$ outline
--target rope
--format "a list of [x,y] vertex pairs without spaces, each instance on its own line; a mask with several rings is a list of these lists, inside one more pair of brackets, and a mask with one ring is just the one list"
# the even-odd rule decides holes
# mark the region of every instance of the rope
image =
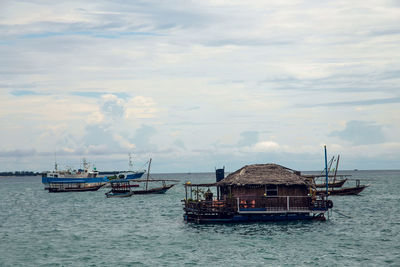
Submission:
[[340,215],[341,215],[348,218],[353,218],[353,217],[346,215],[336,210],[332,209],[334,211]]

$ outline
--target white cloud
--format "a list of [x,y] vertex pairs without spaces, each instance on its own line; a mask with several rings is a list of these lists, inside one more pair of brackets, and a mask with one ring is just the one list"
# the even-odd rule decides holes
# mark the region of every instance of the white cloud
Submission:
[[257,152],[266,152],[275,151],[279,151],[280,147],[278,143],[271,141],[263,141],[257,143],[252,147],[251,148],[252,151]]
[[158,111],[155,101],[151,97],[137,96],[133,98],[127,103],[127,110],[126,114],[127,118],[136,118],[140,119],[149,118],[153,118]]
[[[321,154],[321,144],[327,144],[330,151],[356,157],[357,152],[373,157],[382,164],[397,153],[388,146],[400,143],[399,102],[366,104],[376,99],[399,99],[400,56],[398,21],[400,10],[398,6],[378,1],[347,1],[310,3],[302,1],[231,1],[169,2],[149,1],[145,3],[93,2],[83,0],[76,2],[3,1],[0,20],[0,122],[2,126],[0,151],[15,151],[19,153],[0,153],[7,161],[4,166],[15,166],[11,155],[25,156],[20,151],[35,151],[44,157],[56,150],[69,155],[82,153],[110,163],[109,156],[126,157],[126,150],[135,149],[143,159],[146,153],[154,153],[163,160],[163,167],[183,169],[187,166],[197,166],[200,157],[204,166],[220,162],[218,158],[241,164],[262,160],[299,160],[306,166]],[[366,121],[379,128],[362,128],[375,130],[375,137],[370,133],[362,133],[362,146],[347,122]],[[40,162],[52,161],[41,157]],[[335,131],[337,136],[328,136]]]

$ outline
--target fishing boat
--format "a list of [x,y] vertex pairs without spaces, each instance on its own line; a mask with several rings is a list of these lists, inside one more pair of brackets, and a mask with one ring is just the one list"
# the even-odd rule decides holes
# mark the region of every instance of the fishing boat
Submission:
[[42,173],[42,182],[45,186],[45,190],[49,188],[50,184],[57,185],[61,185],[64,183],[66,187],[71,187],[71,185],[75,184],[79,185],[79,188],[85,187],[90,188],[95,188],[100,185],[104,185],[108,181],[107,177],[99,177],[99,173],[95,167],[91,168],[89,163],[83,158],[83,169],[76,170],[71,168],[64,170],[59,170],[57,162],[55,160],[54,170]]
[[178,182],[178,180],[149,180],[147,181],[142,180],[136,182],[143,182],[147,184],[150,182],[161,182],[163,183],[161,187],[145,188],[141,190],[133,190],[132,193],[136,195],[143,194],[163,194],[167,192],[167,190],[168,190],[174,186],[176,184],[166,184],[166,181],[169,181]]
[[61,181],[51,182],[49,183],[48,187],[45,188],[51,193],[72,192],[78,192],[95,191],[99,190],[103,185],[104,184],[88,185],[87,184],[85,180],[65,181],[63,181],[59,180]]
[[[369,187],[369,185],[362,185],[360,184],[360,180],[357,179],[356,182],[356,186],[354,187],[333,188],[329,188],[328,190],[328,194],[331,195],[357,195],[362,192],[365,188]],[[326,194],[326,190],[318,190],[317,193],[319,195]]]
[[[165,182],[179,182],[179,180],[175,180],[157,179],[150,179],[150,168],[152,160],[151,157],[148,164],[147,176],[146,180],[135,180],[135,182],[142,183],[144,184],[142,189],[136,190],[132,190],[133,194],[163,194],[168,190],[174,186],[176,184],[168,184]],[[160,183],[161,181],[162,185],[163,186],[149,188],[149,183]]]
[[[332,157],[332,158],[327,165],[328,181],[328,188],[339,188],[343,186],[344,184],[348,179],[351,175],[338,175],[337,173],[339,164],[340,156],[339,154],[335,160],[335,156]],[[325,172],[325,168],[319,175],[302,175],[305,177],[309,178],[313,180],[316,188],[326,188],[327,184],[326,181],[322,182],[317,182],[318,178],[322,178],[326,179],[326,174],[322,173]],[[336,167],[332,170],[332,165],[336,160]],[[334,171],[334,174],[328,174],[332,171]]]
[[114,197],[129,197],[133,195],[131,188],[135,187],[139,187],[139,185],[137,184],[131,184],[129,180],[123,179],[118,179],[120,180],[116,180],[110,181],[111,187],[112,188],[109,192],[105,193],[105,194],[107,198]]
[[[141,170],[133,171],[133,165],[131,153],[129,153],[129,170],[125,172],[121,172],[117,174],[115,178],[118,179],[126,179],[128,180],[137,179],[141,178],[146,171],[145,170]],[[147,164],[146,162],[145,166]]]
[[[148,165],[147,178],[144,180],[137,179],[133,180],[119,179],[120,180],[110,181],[112,189],[108,192],[106,194],[107,197],[129,197],[133,195],[154,194],[163,194],[176,184],[167,184],[167,182],[179,182],[179,180],[154,179],[150,179],[150,168],[152,159],[150,158]],[[149,187],[149,184],[154,184],[157,183],[161,183],[162,185],[158,187]],[[137,188],[139,189],[132,189]]]
[[[331,188],[335,188],[342,187],[347,180],[347,178],[343,179],[338,181],[328,182],[328,187]],[[319,188],[326,188],[326,183],[316,183],[316,187]]]

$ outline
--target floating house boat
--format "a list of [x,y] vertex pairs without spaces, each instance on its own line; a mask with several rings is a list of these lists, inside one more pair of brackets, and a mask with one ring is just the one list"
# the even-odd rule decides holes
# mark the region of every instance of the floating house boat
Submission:
[[185,214],[184,219],[189,222],[205,223],[224,222],[280,221],[285,220],[325,220],[324,214],[333,206],[332,201],[328,200],[326,195],[317,196],[315,188],[312,182],[306,178],[299,175],[301,173],[276,164],[255,164],[246,166],[230,174],[224,179],[223,169],[216,170],[217,178],[216,183],[208,184],[196,184],[186,183],[185,188],[186,196],[183,202]]

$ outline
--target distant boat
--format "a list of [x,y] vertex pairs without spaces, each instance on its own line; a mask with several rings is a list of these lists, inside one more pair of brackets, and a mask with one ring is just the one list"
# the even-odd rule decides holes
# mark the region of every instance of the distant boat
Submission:
[[[329,188],[328,192],[329,194],[330,195],[357,195],[361,193],[365,188],[369,187],[369,185],[360,185],[360,180],[357,179],[356,181],[356,185],[355,187],[351,187],[333,188]],[[318,190],[317,193],[318,195],[322,195],[326,194],[326,190]]]
[[[343,185],[347,180],[347,178],[345,179],[333,182],[329,182],[328,185],[329,188],[335,188],[342,187]],[[326,188],[326,183],[317,183],[315,184],[317,188]]]
[[118,179],[124,179],[128,180],[137,179],[141,178],[146,171],[145,170],[141,170],[133,171],[133,165],[132,160],[131,153],[129,153],[129,171],[123,172],[118,173],[115,178]]
[[[119,180],[110,181],[111,187],[112,188],[109,192],[105,193],[107,197],[129,197],[133,195],[152,194],[162,194],[174,186],[176,184],[165,184],[169,181],[176,182],[180,182],[177,180],[153,179],[149,179],[150,169],[152,159],[150,157],[147,174],[147,179],[143,180],[135,179],[136,180],[117,179]],[[155,187],[149,188],[149,183],[156,183],[161,181],[162,187]],[[141,187],[136,183],[143,183],[142,189],[135,190],[131,188]]]
[[73,192],[98,191],[103,185],[104,184],[88,185],[85,180],[77,180],[75,181],[64,181],[50,182],[48,187],[46,188],[49,192],[50,193]]
[[[335,156],[333,156],[329,163],[326,165],[329,165],[328,170],[327,172],[334,171],[334,175],[328,175],[328,178],[332,178],[334,179],[329,179],[328,183],[328,187],[331,188],[337,188],[342,187],[347,180],[348,179],[344,177],[348,177],[352,175],[337,175],[338,168],[339,164],[340,156],[339,154],[335,160]],[[310,178],[314,180],[315,186],[317,188],[326,188],[326,181],[321,183],[322,182],[316,182],[317,178],[326,177],[326,173],[324,176],[322,173],[319,175],[302,175],[305,177]],[[331,168],[334,161],[336,161],[336,166],[337,167],[332,170]]]
[[69,185],[74,184],[79,185],[79,188],[82,188],[83,184],[86,187],[95,187],[100,185],[104,185],[108,180],[107,177],[98,177],[99,173],[95,168],[91,169],[89,163],[83,158],[83,169],[75,170],[71,168],[64,170],[59,170],[57,162],[55,162],[55,167],[53,171],[46,172],[42,173],[42,182],[45,186],[45,190],[49,188],[51,184],[56,185],[64,184]]
[[130,184],[130,181],[125,179],[120,179],[111,181],[110,182],[112,190],[106,193],[105,194],[107,198],[114,197],[129,197],[133,195],[131,188],[133,187],[137,187],[140,185],[134,184]]

